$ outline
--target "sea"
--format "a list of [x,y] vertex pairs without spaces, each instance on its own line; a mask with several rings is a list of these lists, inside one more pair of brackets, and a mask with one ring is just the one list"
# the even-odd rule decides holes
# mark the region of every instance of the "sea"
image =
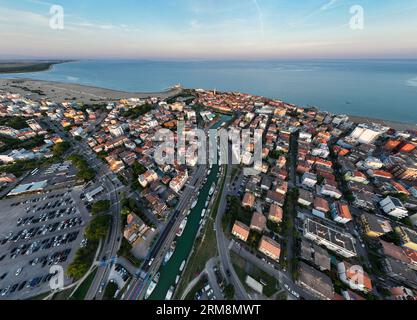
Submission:
[[284,61],[114,61],[82,60],[55,65],[51,70],[35,73],[1,75],[1,78],[26,78],[82,84],[131,92],[154,92],[164,90],[176,84],[189,88],[215,89],[219,91],[238,91],[278,99],[304,107],[314,106],[322,110],[340,114],[344,114],[417,124],[417,60],[344,60]]

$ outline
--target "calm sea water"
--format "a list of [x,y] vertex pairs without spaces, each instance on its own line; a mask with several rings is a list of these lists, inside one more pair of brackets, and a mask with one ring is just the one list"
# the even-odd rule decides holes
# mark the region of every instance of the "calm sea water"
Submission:
[[80,61],[57,65],[52,70],[39,73],[15,75],[2,75],[2,77],[25,77],[44,80],[71,82],[127,91],[146,92],[159,91],[179,83],[186,87],[213,89],[228,91],[240,91],[280,99],[303,106],[316,106],[322,110],[338,113],[344,113],[412,123],[417,124],[417,60],[376,60],[344,61],[291,61],[269,62],[180,62],[128,61]]

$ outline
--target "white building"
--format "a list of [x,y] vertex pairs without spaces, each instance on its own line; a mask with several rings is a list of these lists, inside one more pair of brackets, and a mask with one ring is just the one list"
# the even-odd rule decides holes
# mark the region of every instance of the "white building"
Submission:
[[171,180],[170,184],[170,188],[174,191],[178,193],[181,191],[181,190],[185,185],[188,179],[188,172],[186,171],[182,172],[180,172],[176,177]]
[[305,173],[302,178],[302,184],[310,188],[314,188],[317,183],[317,175],[310,173]]
[[351,258],[357,256],[354,241],[351,235],[340,231],[326,225],[317,222],[310,219],[306,219],[304,226],[304,230],[303,234],[305,238],[313,241],[319,245],[323,245],[330,250],[335,252],[346,258]]
[[383,163],[380,159],[373,157],[368,157],[363,163],[363,168],[367,170],[370,169],[372,169],[377,170],[382,168],[384,164]]
[[380,205],[383,211],[387,214],[396,218],[401,219],[408,217],[408,212],[405,208],[401,201],[397,198],[388,196],[388,197],[381,201]]
[[332,198],[338,199],[342,198],[343,194],[335,187],[326,184],[326,185],[323,186],[320,191],[321,195],[333,197]]
[[320,144],[320,146],[316,148],[312,149],[311,153],[312,155],[312,156],[324,158],[324,159],[328,157],[330,153],[330,151],[327,145],[328,144]]
[[365,124],[359,124],[354,130],[350,136],[356,140],[360,143],[365,144],[371,144],[377,140],[382,134],[386,132],[390,128],[383,127],[375,124],[371,125]]
[[109,129],[110,134],[115,137],[119,137],[124,135],[124,131],[122,127],[120,126],[111,126]]

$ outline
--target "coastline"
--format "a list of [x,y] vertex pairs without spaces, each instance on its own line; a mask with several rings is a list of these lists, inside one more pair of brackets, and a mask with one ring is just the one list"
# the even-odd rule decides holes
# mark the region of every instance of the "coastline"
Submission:
[[[61,102],[73,100],[76,100],[86,104],[93,104],[108,101],[117,101],[124,98],[135,98],[144,99],[152,97],[167,99],[176,96],[183,92],[184,88],[173,88],[165,91],[155,92],[129,92],[78,84],[39,80],[24,78],[0,78],[0,91],[11,92],[20,94],[24,96],[28,96],[35,100],[43,99],[47,98],[53,101]],[[406,123],[369,117],[353,115],[348,114],[351,121],[355,123],[377,123],[398,130],[417,130],[417,124]]]
[[20,75],[30,73],[35,73],[48,71],[52,70],[55,65],[60,64],[76,61],[74,60],[58,60],[50,61],[52,60],[38,61],[0,61],[0,75],[7,74],[14,75]]
[[35,100],[44,99],[49,99],[53,101],[60,102],[76,100],[86,104],[92,104],[107,101],[117,101],[124,98],[128,99],[133,98],[146,99],[144,98],[154,97],[166,99],[182,93],[183,89],[181,88],[173,88],[166,91],[156,92],[140,92],[134,93],[78,84],[67,83],[38,80],[23,78],[11,78],[9,79],[0,79],[0,91],[17,93]]

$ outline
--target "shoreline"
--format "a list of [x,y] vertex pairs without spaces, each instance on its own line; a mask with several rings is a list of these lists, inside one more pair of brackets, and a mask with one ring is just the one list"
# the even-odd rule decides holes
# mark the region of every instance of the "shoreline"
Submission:
[[[93,86],[70,83],[59,82],[40,80],[25,78],[0,78],[0,91],[18,93],[24,96],[28,96],[34,100],[45,99],[49,99],[53,101],[62,102],[76,100],[88,104],[92,104],[107,101],[117,101],[121,99],[137,98],[142,99],[153,97],[167,99],[173,97],[182,93],[185,88],[172,88],[165,91],[153,92],[132,92],[122,91]],[[365,116],[352,115],[346,114],[353,123],[377,123],[391,128],[397,130],[417,130],[417,124],[407,123],[397,121],[381,119]]]
[[20,75],[27,74],[44,72],[52,70],[55,65],[72,62],[76,60],[56,60],[34,61],[0,61],[0,75]]
[[142,99],[153,97],[166,99],[177,95],[183,92],[183,88],[172,88],[165,91],[153,92],[128,92],[79,84],[39,80],[26,78],[0,78],[0,91],[16,93],[29,97],[34,100],[47,99],[58,102],[62,102],[76,100],[86,104],[98,103],[106,101],[117,101],[123,99],[137,98]]

